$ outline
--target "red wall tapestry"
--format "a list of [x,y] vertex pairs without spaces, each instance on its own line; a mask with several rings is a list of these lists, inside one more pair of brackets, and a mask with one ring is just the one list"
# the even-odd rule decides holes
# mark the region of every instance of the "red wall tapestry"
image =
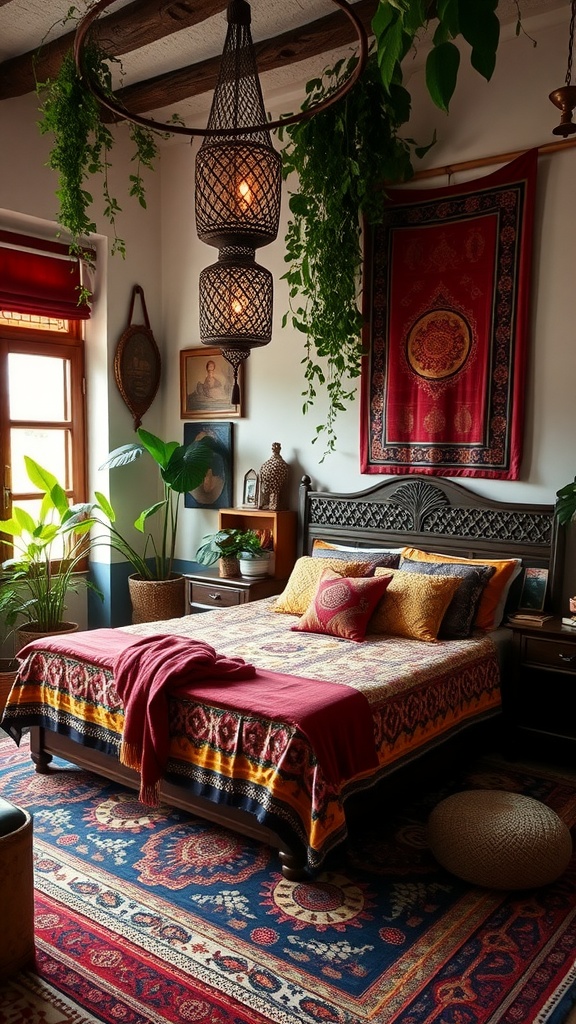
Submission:
[[368,246],[366,278],[369,291],[370,345],[362,370],[361,409],[361,470],[365,473],[428,473],[441,476],[471,476],[518,479],[521,461],[532,239],[537,157],[536,148],[494,173],[463,185],[430,190],[391,190],[383,224],[374,228]]

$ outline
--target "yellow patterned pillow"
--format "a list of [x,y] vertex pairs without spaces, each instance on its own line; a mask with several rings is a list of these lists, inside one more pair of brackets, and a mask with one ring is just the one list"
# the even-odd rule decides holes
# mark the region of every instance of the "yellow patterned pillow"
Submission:
[[273,611],[301,615],[305,613],[316,592],[323,570],[327,568],[341,576],[358,577],[371,575],[372,566],[367,561],[351,562],[334,559],[314,558],[310,556],[302,556],[297,560],[283,592],[279,596],[273,607]]
[[497,628],[500,624],[504,616],[505,605],[511,585],[522,569],[522,562],[520,558],[503,559],[473,558],[469,559],[456,556],[451,556],[425,551],[416,548],[406,547],[402,551],[402,556],[415,561],[461,563],[465,565],[482,565],[494,567],[495,571],[484,588],[474,620],[474,624],[478,629],[489,630]]
[[423,574],[380,568],[376,568],[375,576],[384,574],[393,576],[384,595],[371,618],[368,627],[368,633],[386,634],[425,641],[436,641],[443,617],[461,581],[459,577],[439,576],[427,576]]

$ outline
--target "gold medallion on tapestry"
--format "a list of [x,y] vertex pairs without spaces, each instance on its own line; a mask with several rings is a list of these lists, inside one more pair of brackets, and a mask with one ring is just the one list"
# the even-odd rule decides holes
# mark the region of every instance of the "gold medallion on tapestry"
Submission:
[[429,381],[440,381],[451,378],[461,370],[468,359],[472,346],[472,332],[466,319],[454,309],[438,308],[425,313],[415,321],[409,331],[406,343],[406,357],[411,368],[419,377]]

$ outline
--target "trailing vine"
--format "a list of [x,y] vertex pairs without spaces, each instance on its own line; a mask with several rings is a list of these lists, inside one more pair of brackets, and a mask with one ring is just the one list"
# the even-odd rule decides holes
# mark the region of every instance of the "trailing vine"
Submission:
[[[311,118],[280,130],[280,138],[288,140],[283,152],[283,175],[298,174],[297,190],[290,195],[285,261],[291,265],[284,277],[289,287],[289,309],[283,320],[305,336],[303,413],[310,412],[320,389],[325,387],[329,399],[326,420],[315,428],[313,443],[322,435],[326,447],[322,458],[336,449],[335,421],[355,397],[362,356],[360,295],[362,259],[361,242],[361,217],[370,225],[381,221],[386,198],[383,183],[401,184],[413,176],[412,157],[423,155],[429,147],[418,147],[413,140],[400,138],[398,132],[410,117],[411,98],[403,83],[402,63],[432,22],[436,23],[426,63],[426,85],[434,104],[447,113],[456,84],[461,52],[454,41],[459,35],[470,48],[470,65],[488,80],[493,73],[499,39],[499,21],[495,13],[498,0],[379,0],[372,25],[376,46],[360,79],[342,100]],[[308,83],[303,110],[334,92],[339,80],[351,72],[353,57]],[[518,16],[515,34],[521,32],[520,0],[515,0]]]
[[[322,434],[326,449],[323,457],[336,449],[335,420],[356,395],[354,381],[360,374],[362,356],[360,294],[360,274],[362,263],[360,214],[371,224],[381,221],[386,196],[380,184],[385,180],[406,181],[413,175],[412,152],[422,154],[413,141],[399,138],[398,130],[410,116],[410,96],[401,85],[392,84],[389,93],[384,90],[375,55],[371,56],[362,77],[345,97],[314,117],[283,129],[280,134],[289,138],[282,154],[284,179],[294,172],[298,175],[297,190],[289,196],[290,219],[287,232],[285,261],[291,266],[283,277],[288,283],[290,307],[283,320],[305,336],[303,412],[307,414],[324,385],[329,399],[326,420],[315,428],[314,444]],[[343,77],[349,77],[356,57],[325,71],[323,77],[307,83],[305,109],[333,92]]]
[[[111,253],[126,254],[125,240],[117,233],[117,218],[122,208],[109,187],[110,154],[115,141],[113,133],[102,119],[100,105],[79,75],[71,48],[64,56],[58,74],[53,78],[37,84],[37,94],[42,101],[38,126],[41,134],[50,134],[55,138],[46,164],[58,173],[58,187],[56,193],[59,202],[58,223],[70,234],[70,253],[86,258],[86,237],[98,230],[89,209],[95,200],[85,184],[91,176],[102,175],[103,211],[113,230]],[[128,129],[134,148],[132,159],[136,169],[129,176],[129,195],[136,198],[142,207],[147,208],[143,169],[153,170],[158,154],[158,146],[152,131],[129,121]],[[106,94],[112,95],[112,65],[121,63],[106,53],[98,44],[88,41],[83,50],[85,73],[97,81]],[[90,292],[82,288],[79,303],[89,301]],[[78,15],[77,8],[71,7],[63,23]]]

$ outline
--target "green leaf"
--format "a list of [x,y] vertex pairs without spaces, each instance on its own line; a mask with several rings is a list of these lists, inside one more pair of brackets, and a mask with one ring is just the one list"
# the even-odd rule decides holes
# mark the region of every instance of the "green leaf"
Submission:
[[147,520],[158,512],[166,507],[166,501],[161,501],[142,511],[134,523],[134,526],[139,532],[144,533]]
[[460,33],[459,15],[460,7],[459,0],[437,0],[437,13],[439,21],[445,28],[454,39]]
[[393,79],[395,68],[403,49],[403,27],[401,17],[396,15],[386,30],[378,39],[378,62],[384,87],[388,89]]
[[472,65],[486,80],[490,79],[494,70],[496,59],[496,53],[499,43],[500,23],[497,16],[494,12],[495,8],[494,0],[477,0],[473,3],[469,3],[465,0],[460,0],[460,28],[462,35],[472,48],[471,61]]
[[108,456],[106,460],[99,466],[99,470],[116,468],[122,466],[132,463],[143,454],[143,447],[133,442],[114,449]]
[[394,16],[394,10],[392,6],[384,0],[380,0],[377,8],[371,23],[371,27],[376,39],[380,38],[387,28]]
[[37,489],[44,492],[49,491],[58,485],[57,478],[51,473],[38,464],[35,460],[25,455],[24,460],[27,474],[30,480]]
[[452,43],[447,42],[431,49],[426,62],[426,81],[428,90],[433,101],[441,110],[448,112],[450,102],[455,88],[460,60],[460,54],[458,48]]

